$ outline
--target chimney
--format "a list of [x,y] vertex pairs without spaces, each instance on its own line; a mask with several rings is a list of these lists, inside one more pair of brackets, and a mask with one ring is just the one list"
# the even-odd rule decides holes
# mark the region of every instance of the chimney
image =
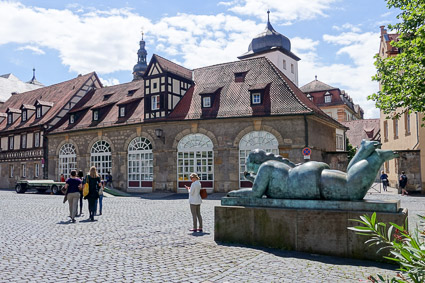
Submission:
[[385,27],[386,26],[380,26],[381,35],[382,37],[382,35],[387,33]]

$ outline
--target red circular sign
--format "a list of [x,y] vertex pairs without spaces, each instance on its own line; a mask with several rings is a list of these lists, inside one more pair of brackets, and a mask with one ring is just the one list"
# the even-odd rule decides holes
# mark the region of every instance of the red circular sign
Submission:
[[306,156],[310,156],[311,154],[311,149],[309,147],[305,147],[302,151],[303,155]]

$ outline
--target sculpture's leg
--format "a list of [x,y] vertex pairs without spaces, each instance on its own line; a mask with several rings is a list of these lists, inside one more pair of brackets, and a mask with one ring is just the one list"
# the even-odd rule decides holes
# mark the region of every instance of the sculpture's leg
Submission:
[[244,189],[234,190],[229,192],[227,195],[229,197],[242,197],[247,198],[252,197],[252,189],[250,188],[246,188]]

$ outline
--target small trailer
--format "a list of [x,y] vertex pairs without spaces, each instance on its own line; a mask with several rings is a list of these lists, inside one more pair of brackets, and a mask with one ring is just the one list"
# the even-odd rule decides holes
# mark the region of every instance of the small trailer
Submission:
[[15,187],[15,191],[18,193],[24,193],[28,190],[32,189],[36,189],[39,192],[45,192],[50,189],[53,194],[56,194],[61,193],[61,189],[65,186],[66,182],[56,182],[52,180],[22,180],[18,181]]

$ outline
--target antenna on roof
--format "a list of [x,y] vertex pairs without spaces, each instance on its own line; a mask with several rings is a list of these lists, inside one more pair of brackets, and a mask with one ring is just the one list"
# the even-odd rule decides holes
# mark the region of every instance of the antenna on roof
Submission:
[[317,82],[317,75],[315,75],[315,79]]
[[144,33],[143,26],[141,29],[142,41],[143,39]]
[[268,23],[270,23],[269,16],[270,12],[269,8],[267,12],[268,16]]

